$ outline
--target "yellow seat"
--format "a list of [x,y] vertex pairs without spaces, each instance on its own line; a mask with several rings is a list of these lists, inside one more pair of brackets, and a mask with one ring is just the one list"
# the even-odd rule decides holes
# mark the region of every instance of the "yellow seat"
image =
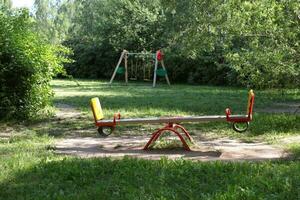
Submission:
[[94,97],[96,98],[92,98],[91,101],[91,106],[93,114],[95,121],[96,123],[98,120],[102,120],[104,117],[103,113],[99,99],[100,98]]

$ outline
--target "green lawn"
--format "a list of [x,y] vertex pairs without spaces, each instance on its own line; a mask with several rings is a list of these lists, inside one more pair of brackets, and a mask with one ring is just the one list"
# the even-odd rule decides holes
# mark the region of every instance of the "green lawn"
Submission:
[[[245,114],[248,95],[248,89],[240,88],[201,86],[177,85],[169,87],[166,85],[160,85],[156,88],[152,88],[150,83],[132,83],[128,87],[121,83],[116,83],[111,86],[103,81],[82,81],[78,82],[81,86],[77,86],[76,82],[57,80],[52,82],[56,93],[55,103],[65,103],[80,109],[88,114],[92,122],[89,100],[94,97],[99,97],[106,118],[112,118],[114,113],[120,112],[122,117],[176,116],[193,115],[225,115],[225,109],[228,107],[232,109],[233,114]],[[300,117],[292,114],[270,114],[259,111],[268,108],[278,108],[278,103],[293,104],[300,102],[300,90],[271,90],[255,91],[254,120],[247,135],[237,134],[229,128],[228,124],[224,123],[191,124],[186,126],[199,132],[220,135],[231,135],[245,138],[261,136],[271,140],[274,135],[289,135],[300,134]],[[125,127],[120,127],[121,134]]]
[[[154,90],[150,85],[139,83],[133,83],[126,87],[120,82],[111,87],[100,81],[79,81],[80,87],[71,81],[55,80],[52,84],[55,91],[55,103],[65,103],[81,110],[86,114],[81,117],[67,122],[52,119],[45,119],[29,123],[5,122],[0,123],[0,199],[171,199],[300,199],[300,164],[299,157],[300,147],[298,140],[286,147],[296,155],[291,159],[287,160],[256,162],[196,162],[181,160],[172,161],[165,159],[158,161],[151,161],[126,158],[118,160],[107,159],[82,159],[54,154],[54,144],[56,139],[78,133],[77,135],[95,135],[89,104],[89,98],[96,96],[100,98],[105,114],[109,118],[116,112],[120,111],[123,117],[132,117],[194,115],[223,114],[226,107],[231,107],[234,113],[242,113],[246,111],[247,89],[222,87],[175,85],[170,88],[164,85],[159,85]],[[270,114],[262,112],[265,108],[276,107],[278,103],[292,104],[300,101],[300,90],[265,90],[256,92],[254,120],[248,133],[242,134],[235,134],[227,123],[186,124],[187,128],[195,134],[204,134],[218,136],[238,137],[247,140],[263,140],[276,143],[279,138],[300,135],[300,120],[299,115],[287,114]],[[140,128],[147,129],[147,126],[120,127],[115,134],[121,134],[129,130],[141,135]]]

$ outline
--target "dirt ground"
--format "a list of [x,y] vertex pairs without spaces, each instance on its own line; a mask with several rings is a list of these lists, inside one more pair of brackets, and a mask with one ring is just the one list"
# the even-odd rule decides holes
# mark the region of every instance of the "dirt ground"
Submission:
[[275,103],[275,104],[267,108],[266,108],[259,110],[260,112],[273,113],[280,113],[293,114],[300,115],[300,103]]
[[[181,158],[193,160],[209,161],[218,160],[234,160],[238,161],[243,160],[261,160],[278,159],[287,156],[283,149],[262,142],[252,143],[246,143],[238,140],[226,138],[216,139],[209,139],[193,135],[194,143],[192,151],[187,151],[183,149],[165,149],[143,150],[143,147],[147,142],[151,136],[150,134],[146,135],[116,136],[112,135],[107,137],[96,137],[96,127],[95,130],[95,137],[74,137],[61,139],[56,144],[56,153],[71,155],[82,157],[112,157],[117,158],[125,156],[128,156],[147,159],[159,159],[162,157],[166,157],[170,159],[176,159]],[[62,120],[68,120],[68,118],[72,118],[80,116],[80,112],[67,105],[59,104],[61,105],[57,105],[58,109],[56,117]]]
[[196,147],[192,147],[192,151],[187,151],[183,149],[163,149],[143,150],[143,147],[149,139],[150,135],[148,136],[110,136],[106,138],[102,138],[86,137],[64,139],[56,143],[56,151],[60,153],[82,157],[116,157],[129,156],[148,159],[159,159],[162,157],[167,157],[171,159],[185,158],[186,159],[207,161],[214,160],[254,160],[277,159],[284,157],[285,153],[282,149],[263,143],[246,143],[239,141],[225,138],[207,141],[200,140],[194,137],[194,142],[196,143]]

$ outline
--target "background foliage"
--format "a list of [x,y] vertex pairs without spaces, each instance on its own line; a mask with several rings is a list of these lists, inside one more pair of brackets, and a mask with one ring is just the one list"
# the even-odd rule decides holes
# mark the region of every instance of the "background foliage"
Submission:
[[123,49],[136,52],[145,50],[153,52],[160,48],[164,49],[166,56],[166,63],[171,81],[196,84],[233,85],[260,88],[300,87],[300,28],[300,3],[296,0],[278,0],[246,1],[236,0],[222,1],[218,0],[208,1],[193,0],[189,1],[135,0],[35,0],[34,8],[30,10],[14,10],[10,0],[1,0],[0,26],[0,48],[0,75],[1,115],[9,116],[13,113],[23,117],[35,115],[40,108],[44,108],[49,102],[51,91],[48,86],[52,76],[62,71],[62,63],[67,60],[62,56],[69,52],[61,44],[71,48],[75,53],[69,56],[75,62],[63,65],[67,72],[75,77],[86,78],[109,78]]
[[33,30],[34,20],[29,16],[29,12],[25,9],[17,10],[10,10],[3,3],[0,8],[0,80],[0,118],[6,117],[23,118],[21,119],[37,116],[40,112],[42,110],[50,104],[50,98],[52,94],[49,84],[52,77],[59,73],[63,72],[63,68],[62,63],[68,60],[64,56],[68,51],[67,49],[61,46],[56,46],[45,43]]
[[[300,34],[300,3],[296,0],[287,1],[283,0],[279,1],[275,0],[249,1],[234,0],[224,1],[217,0],[209,1],[200,1],[196,0],[186,1],[171,0],[167,1],[157,0],[150,1],[144,0],[93,0],[89,1],[75,0],[52,1],[48,0],[36,0],[36,19],[42,23],[46,21],[42,16],[49,12],[47,19],[53,22],[51,27],[65,37],[55,37],[61,42],[75,50],[72,58],[76,61],[71,65],[66,66],[67,71],[76,77],[95,78],[109,78],[123,48],[130,51],[139,52],[143,50],[154,51],[163,46],[166,53],[166,62],[172,81],[206,84],[249,86],[259,88],[284,87],[299,87],[300,74],[299,56],[300,50],[299,42]],[[47,3],[47,9],[42,6],[41,2]],[[55,6],[50,5],[56,2]]]

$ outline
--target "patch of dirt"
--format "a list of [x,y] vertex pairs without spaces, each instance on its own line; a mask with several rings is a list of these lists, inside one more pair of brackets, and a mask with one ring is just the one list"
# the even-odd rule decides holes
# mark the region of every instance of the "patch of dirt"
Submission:
[[0,139],[3,140],[8,140],[10,138],[14,135],[14,129],[10,127],[6,126],[2,127],[1,126],[0,133]]
[[272,113],[280,113],[295,114],[300,115],[300,103],[276,103],[267,108],[262,109],[258,110],[261,112]]
[[[218,160],[259,160],[278,159],[287,156],[283,149],[263,143],[247,143],[236,140],[226,138],[218,139],[212,139],[201,136],[193,136],[194,144],[192,151],[188,151],[179,148],[173,149],[163,149],[143,150],[144,145],[146,144],[150,137],[150,135],[123,135],[121,136],[110,136],[105,138],[89,137],[78,137],[66,138],[58,141],[55,148],[57,153],[82,157],[84,158],[89,157],[108,157],[119,158],[124,156],[128,156],[147,159],[159,159],[162,157],[166,157],[170,159],[176,159],[181,158],[193,160],[209,161]],[[81,112],[68,105],[64,104],[57,104],[56,106],[58,110],[55,117],[63,121],[67,121],[76,118],[80,118]],[[93,130],[96,135],[96,128]]]
[[128,156],[147,159],[159,159],[162,157],[166,157],[170,159],[176,159],[181,158],[193,160],[209,161],[216,160],[259,160],[278,159],[286,156],[284,150],[264,143],[245,143],[237,140],[227,139],[229,138],[217,139],[208,141],[198,140],[198,138],[194,137],[195,147],[192,148],[192,151],[187,151],[183,149],[165,149],[143,150],[143,146],[146,144],[150,137],[151,136],[110,136],[105,138],[81,137],[65,139],[57,142],[56,147],[56,152],[62,154],[73,155],[81,157],[119,157]]
[[55,113],[55,118],[61,119],[76,118],[80,117],[82,114],[82,113],[74,108],[74,107],[67,104],[59,104],[61,103],[55,105],[55,106],[57,109]]
[[279,140],[279,142],[282,146],[282,144],[286,144],[299,143],[300,145],[300,136],[289,136],[285,137]]

